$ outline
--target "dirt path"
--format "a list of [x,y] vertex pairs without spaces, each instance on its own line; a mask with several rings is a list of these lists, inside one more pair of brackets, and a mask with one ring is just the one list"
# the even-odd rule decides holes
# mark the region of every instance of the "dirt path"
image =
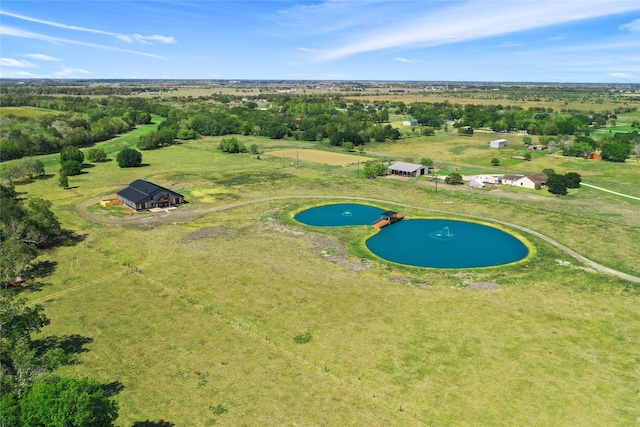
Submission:
[[637,200],[640,200],[640,197],[637,197],[625,194],[610,190],[600,187],[582,182],[581,181],[581,185],[591,188],[610,193],[616,195],[620,196]]
[[352,200],[388,204],[428,212],[450,214],[477,220],[490,221],[516,229],[537,237],[563,251],[575,259],[594,269],[603,273],[613,275],[635,283],[640,283],[640,278],[626,273],[615,270],[592,261],[564,245],[543,234],[522,226],[508,222],[479,216],[426,208],[379,199],[362,197],[340,196],[274,196],[250,200],[214,207],[202,209],[196,207],[179,209],[167,212],[143,214],[138,214],[126,217],[112,218],[99,218],[88,211],[89,207],[99,202],[100,198],[96,198],[83,202],[76,206],[76,212],[83,217],[90,221],[108,225],[143,225],[155,223],[180,223],[189,221],[209,213],[232,209],[248,205],[280,200],[303,199],[329,199]]

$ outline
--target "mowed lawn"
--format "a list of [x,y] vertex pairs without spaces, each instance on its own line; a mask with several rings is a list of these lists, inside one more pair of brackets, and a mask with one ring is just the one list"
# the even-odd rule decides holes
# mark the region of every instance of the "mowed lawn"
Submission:
[[[354,245],[371,230],[367,227],[319,229],[295,224],[289,214],[302,207],[325,202],[313,196],[367,197],[390,201],[386,206],[415,217],[429,213],[393,204],[399,203],[510,221],[549,235],[598,262],[638,275],[637,256],[629,251],[640,238],[638,227],[607,221],[581,209],[562,211],[541,201],[495,201],[480,193],[446,191],[446,185],[438,192],[415,181],[356,179],[354,166],[319,169],[291,166],[289,160],[247,155],[228,155],[193,144],[185,144],[142,153],[146,167],[120,170],[114,162],[99,164],[71,180],[72,190],[59,189],[53,177],[18,186],[26,197],[40,196],[51,200],[63,226],[84,237],[81,242],[42,255],[55,266],[39,291],[21,293],[32,302],[41,302],[52,321],[45,334],[78,335],[90,341],[79,356],[80,363],[62,370],[64,374],[94,377],[105,383],[119,382],[120,425],[162,420],[177,425],[506,425],[633,425],[640,416],[637,388],[640,377],[640,298],[637,285],[582,268],[576,261],[530,235],[525,236],[537,247],[535,257],[510,267],[470,270],[436,270],[405,268],[355,256]],[[273,196],[304,195],[309,199],[266,201],[208,214],[186,223],[106,226],[92,223],[76,214],[77,203],[110,194],[139,177],[185,192],[190,204],[180,209],[200,209]],[[490,281],[501,286],[494,290],[471,290],[467,284]],[[308,333],[310,341],[296,344],[295,338]],[[347,253],[334,257],[335,248],[343,248]],[[607,235],[594,244],[594,234]]]

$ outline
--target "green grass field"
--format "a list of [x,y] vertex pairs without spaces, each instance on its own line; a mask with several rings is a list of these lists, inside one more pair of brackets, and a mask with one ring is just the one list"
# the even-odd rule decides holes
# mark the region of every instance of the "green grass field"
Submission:
[[[523,234],[537,249],[526,262],[498,268],[459,270],[418,269],[387,264],[363,253],[360,241],[372,230],[368,227],[318,229],[294,223],[291,212],[328,201],[317,197],[369,197],[384,201],[377,204],[415,218],[436,216],[417,207],[475,216],[512,222],[547,235],[601,264],[639,276],[637,243],[640,239],[640,202],[585,188],[573,190],[566,198],[551,197],[545,192],[517,192],[510,189],[468,190],[441,185],[436,193],[433,183],[422,180],[356,179],[356,166],[292,166],[289,160],[222,153],[216,150],[218,138],[207,138],[143,153],[144,168],[119,169],[114,161],[98,164],[70,180],[71,190],[60,189],[54,177],[37,180],[16,187],[26,197],[45,197],[65,227],[84,237],[80,243],[45,253],[40,260],[56,263],[40,290],[22,293],[29,301],[42,303],[52,322],[45,334],[77,334],[91,340],[77,365],[66,367],[60,373],[121,383],[119,426],[162,420],[179,426],[248,425],[366,425],[627,426],[639,423],[638,386],[640,379],[640,294],[638,285],[590,270],[538,238]],[[531,162],[489,166],[495,151],[486,147],[490,134],[467,138],[440,134],[367,146],[365,155],[393,159],[431,157],[438,166],[458,167],[463,171],[536,171],[546,167],[581,173],[584,181],[619,191],[632,192],[640,174],[639,163],[615,164],[536,154]],[[266,201],[206,214],[189,222],[106,225],[89,222],[74,210],[79,203],[116,192],[138,177],[184,192],[190,203],[179,209],[200,209],[277,196],[302,196],[306,198]],[[249,137],[242,141],[259,145],[261,151],[297,147],[298,142]],[[476,290],[470,283],[495,282],[500,289]],[[112,158],[123,140],[105,143]],[[57,163],[46,161],[49,176],[57,173]],[[296,344],[295,338],[309,333],[310,341]],[[398,208],[397,202],[417,208]],[[509,148],[499,155],[509,157]]]

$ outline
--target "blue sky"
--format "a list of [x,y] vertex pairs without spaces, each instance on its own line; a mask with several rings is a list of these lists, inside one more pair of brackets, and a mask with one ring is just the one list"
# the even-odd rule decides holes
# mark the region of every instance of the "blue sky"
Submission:
[[640,0],[540,0],[380,1],[356,0],[302,1],[152,1],[57,1],[3,0],[0,4],[0,77],[6,78],[169,79],[391,80],[640,83]]

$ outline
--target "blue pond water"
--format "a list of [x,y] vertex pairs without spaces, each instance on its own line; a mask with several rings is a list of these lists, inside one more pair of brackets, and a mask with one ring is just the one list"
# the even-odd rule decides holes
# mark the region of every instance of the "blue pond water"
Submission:
[[[517,261],[527,256],[529,250],[522,242],[513,236],[498,229],[471,222],[448,220],[414,219],[405,219],[382,229],[368,240],[366,245],[375,254],[383,259],[402,264],[420,267],[443,268],[471,268],[501,265]],[[308,225],[326,226],[370,225],[379,218],[383,210],[370,206],[358,204],[336,204],[312,208],[299,213],[294,217],[299,221]]]
[[295,219],[307,225],[320,226],[343,226],[366,225],[371,225],[375,220],[379,219],[384,210],[372,206],[359,204],[332,204],[330,205],[325,205],[305,210],[296,215]]

